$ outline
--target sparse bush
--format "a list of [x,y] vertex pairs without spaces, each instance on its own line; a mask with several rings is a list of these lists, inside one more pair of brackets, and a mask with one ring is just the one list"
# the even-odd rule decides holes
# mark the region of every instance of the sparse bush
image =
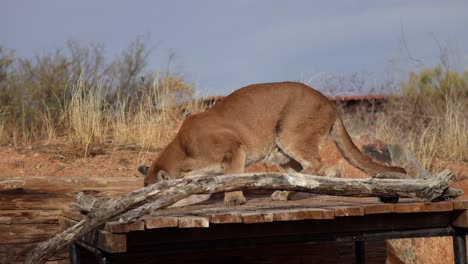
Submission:
[[[462,99],[468,97],[468,69],[462,74],[458,72],[446,70],[443,67],[439,66],[432,69],[424,69],[417,73],[411,73],[408,81],[403,81],[401,85],[403,94],[402,103],[408,106],[412,114],[431,117],[437,117],[442,115],[447,111],[451,104],[458,102]],[[466,109],[464,110],[468,110],[468,105],[465,105]]]
[[186,83],[181,76],[172,73],[168,67],[163,78],[146,70],[150,51],[147,47],[148,37],[138,36],[122,53],[109,63],[105,63],[103,47],[98,45],[82,46],[72,40],[68,41],[65,51],[58,49],[51,53],[39,54],[30,59],[16,58],[13,52],[0,47],[0,77],[1,137],[0,144],[18,145],[28,144],[32,141],[43,140],[50,142],[67,132],[74,143],[87,153],[92,145],[104,143],[108,124],[114,124],[116,116],[125,114],[130,121],[143,105],[152,111],[189,100],[193,94],[192,86]]
[[8,132],[6,126],[7,126],[8,118],[8,117],[5,112],[1,107],[0,110],[0,145],[3,145],[8,143]]
[[[186,115],[205,109],[200,101],[193,100],[194,89],[180,75],[172,74],[168,68],[164,74],[145,72],[149,54],[145,38],[139,37],[113,61],[105,63],[102,47],[94,45],[83,47],[72,41],[67,42],[68,52],[57,50],[52,53],[38,55],[32,59],[17,59],[13,52],[0,47],[0,145],[20,145],[39,140],[49,144],[58,138],[68,140],[84,157],[104,145],[122,146],[134,145],[144,150],[161,148],[173,138]],[[402,97],[390,102],[377,119],[365,108],[361,113],[342,115],[351,120],[350,130],[374,130],[377,137],[387,142],[400,142],[412,148],[420,160],[429,168],[433,166],[434,159],[468,161],[468,70],[462,73],[450,71],[441,66],[416,73],[411,73],[408,80],[401,83]],[[348,82],[357,89],[364,84],[356,75],[346,82],[342,79],[327,80],[330,86],[343,88]]]
[[64,112],[66,116],[68,131],[68,136],[71,140],[74,146],[82,152],[85,157],[93,150],[93,148],[104,144],[105,142],[107,125],[108,109],[105,100],[103,100],[101,93],[101,86],[93,87],[86,87],[83,81],[78,80],[78,82],[72,87],[72,97]]
[[402,82],[402,97],[391,102],[388,106],[387,114],[383,116],[377,126],[377,135],[388,142],[401,142],[410,147],[427,168],[432,168],[436,171],[434,159],[458,161],[468,161],[468,70],[463,74],[446,70],[440,66],[433,69],[425,69],[418,73],[411,73],[408,81]]
[[122,145],[135,144],[139,146],[143,149],[157,149],[166,145],[176,134],[186,114],[202,111],[204,108],[200,101],[192,99],[191,95],[193,91],[191,87],[180,79],[175,76],[170,76],[164,79],[160,79],[160,75],[155,75],[153,84],[147,87],[142,94],[138,104],[133,104],[126,100],[120,100],[111,125],[113,133],[112,137],[114,145]]

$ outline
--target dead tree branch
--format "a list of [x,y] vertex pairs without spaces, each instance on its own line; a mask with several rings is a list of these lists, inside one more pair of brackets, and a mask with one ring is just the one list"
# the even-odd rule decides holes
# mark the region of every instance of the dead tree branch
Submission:
[[[443,198],[444,193],[448,193],[452,196],[461,194],[462,191],[446,192],[451,183],[452,173],[446,170],[432,178],[424,180],[420,179],[378,179],[374,178],[366,179],[348,179],[307,175],[296,173],[252,173],[180,179],[162,182],[139,189],[115,199],[97,200],[91,196],[81,195],[77,197],[79,206],[82,210],[87,211],[87,219],[83,220],[46,241],[39,243],[27,256],[25,263],[43,263],[56,252],[105,222],[109,219],[121,215],[120,221],[125,222],[129,221],[147,213],[170,205],[193,194],[226,192],[240,190],[266,189],[308,192],[312,193],[343,196],[372,197],[407,197],[430,201]],[[92,200],[92,206],[84,204]],[[135,206],[141,206],[132,210]]]

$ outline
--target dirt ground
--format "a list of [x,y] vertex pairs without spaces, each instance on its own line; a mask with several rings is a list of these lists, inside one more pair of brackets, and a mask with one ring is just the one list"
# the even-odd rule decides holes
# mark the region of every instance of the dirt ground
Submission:
[[[89,176],[112,177],[116,176],[127,177],[140,177],[143,182],[143,177],[137,172],[137,167],[142,164],[150,164],[152,160],[156,158],[158,154],[157,152],[142,151],[134,147],[105,147],[93,152],[92,156],[85,158],[81,156],[68,145],[54,144],[56,145],[36,145],[16,148],[12,147],[0,147],[0,176]],[[322,161],[327,175],[335,175],[352,178],[361,178],[368,177],[362,172],[348,164],[337,150],[332,141],[327,141],[321,151]],[[443,161],[434,161],[438,167],[450,169],[456,176],[455,181],[460,181],[468,179],[468,163]],[[360,147],[371,144],[376,145],[378,149],[385,147],[382,143],[364,136],[354,140],[356,144]],[[278,167],[265,165],[256,164],[247,169],[250,171],[271,171],[278,170]]]
[[31,146],[18,148],[8,147],[0,147],[0,175],[7,176],[88,176],[113,177],[118,176],[141,177],[136,169],[141,163],[149,164],[158,154],[154,152],[143,152],[129,148],[113,148],[109,147],[100,149],[98,153],[93,156],[85,158],[76,155],[71,148],[65,145],[48,145],[46,146]]

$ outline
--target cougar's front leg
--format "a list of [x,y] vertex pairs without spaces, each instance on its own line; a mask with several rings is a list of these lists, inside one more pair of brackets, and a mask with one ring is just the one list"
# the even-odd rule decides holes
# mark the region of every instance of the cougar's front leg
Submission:
[[[231,174],[240,173],[244,172],[246,155],[244,145],[236,142],[232,144],[232,145],[226,153],[223,162],[224,174]],[[235,191],[233,192],[226,192],[224,198],[224,204],[228,206],[240,205],[245,203],[246,199],[241,191]]]

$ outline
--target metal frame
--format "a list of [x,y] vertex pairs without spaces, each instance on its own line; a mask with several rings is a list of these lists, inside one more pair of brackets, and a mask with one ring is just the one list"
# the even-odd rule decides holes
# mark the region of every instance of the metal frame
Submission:
[[[228,239],[175,243],[165,246],[160,245],[157,247],[145,248],[154,252],[161,251],[165,251],[169,249],[177,251],[181,249],[186,250],[195,250],[205,248],[210,248],[214,249],[218,248],[235,247],[275,244],[302,243],[318,243],[326,241],[346,242],[355,241],[355,250],[356,264],[367,264],[366,248],[365,241],[405,238],[432,237],[452,236],[453,238],[455,264],[467,264],[467,260],[466,241],[467,229],[456,228],[450,227],[386,231],[384,232],[353,232],[346,234],[328,234],[330,233],[318,234],[294,235],[288,236],[261,238],[237,239]],[[76,264],[80,263],[80,258],[79,247],[87,250],[96,256],[98,264],[106,264],[110,263],[109,259],[105,256],[108,254],[87,244],[77,240],[70,248],[70,256],[71,264]]]
[[455,264],[464,264],[468,263],[467,259],[466,242],[466,230],[456,230],[458,231],[453,237],[453,242],[454,256]]
[[366,264],[367,262],[367,258],[365,245],[365,241],[363,240],[358,240],[356,241],[355,242],[355,253],[356,263],[359,264]]
[[73,264],[79,264],[81,263],[81,259],[79,247],[80,247],[87,250],[91,253],[96,256],[98,264],[109,264],[110,262],[107,258],[105,253],[103,251],[90,246],[80,241],[75,241],[74,243],[70,245],[70,263]]

